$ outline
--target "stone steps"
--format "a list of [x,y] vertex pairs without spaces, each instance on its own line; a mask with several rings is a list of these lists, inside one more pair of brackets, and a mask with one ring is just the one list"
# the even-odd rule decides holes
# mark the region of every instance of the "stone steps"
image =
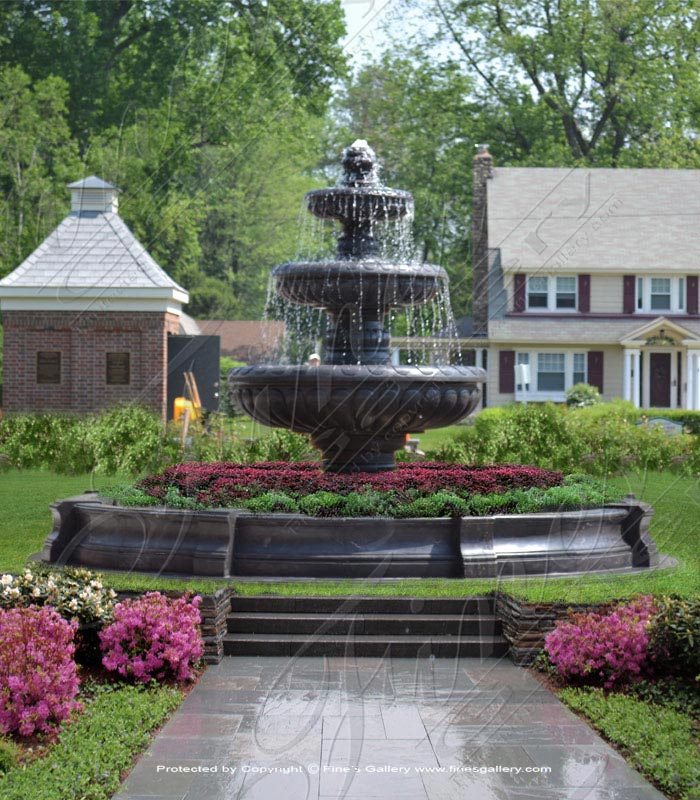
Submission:
[[437,599],[388,598],[238,597],[231,598],[231,612],[227,619],[227,632],[223,638],[224,655],[292,656],[441,657],[492,657],[506,654],[509,646],[501,634],[500,622],[496,618],[493,597],[481,597]]

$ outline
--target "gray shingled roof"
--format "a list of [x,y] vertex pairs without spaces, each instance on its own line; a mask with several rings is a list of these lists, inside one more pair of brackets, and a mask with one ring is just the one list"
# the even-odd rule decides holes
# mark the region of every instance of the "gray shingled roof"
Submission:
[[700,170],[515,168],[496,168],[488,183],[488,209],[489,247],[501,249],[503,269],[546,270],[550,271],[603,270],[634,271],[640,269],[695,271],[700,270]]
[[96,176],[92,175],[84,179],[68,184],[68,189],[110,189],[118,191],[117,187]]
[[159,266],[138,241],[118,214],[110,212],[90,212],[71,213],[24,262],[0,282],[0,288],[42,288],[59,287],[65,289],[84,287],[121,290],[162,289],[185,291]]

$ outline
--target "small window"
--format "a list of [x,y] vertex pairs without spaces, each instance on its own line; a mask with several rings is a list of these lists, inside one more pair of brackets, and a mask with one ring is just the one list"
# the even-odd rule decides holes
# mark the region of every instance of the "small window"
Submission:
[[652,278],[651,281],[650,307],[652,311],[659,310],[671,310],[671,281],[667,278]]
[[106,355],[106,381],[107,385],[128,385],[130,382],[130,352],[108,352]]
[[576,277],[556,277],[556,309],[576,309]]
[[585,353],[573,353],[573,383],[587,383],[587,358]]
[[36,361],[36,380],[37,384],[61,384],[61,351],[38,351]]
[[538,391],[564,391],[566,386],[565,365],[565,355],[562,353],[538,353],[538,363],[537,386]]
[[548,277],[529,277],[527,282],[528,292],[528,308],[548,308]]

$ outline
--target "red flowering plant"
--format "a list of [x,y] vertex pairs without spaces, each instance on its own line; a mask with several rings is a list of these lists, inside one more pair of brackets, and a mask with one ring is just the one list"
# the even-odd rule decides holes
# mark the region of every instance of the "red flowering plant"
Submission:
[[651,670],[654,660],[649,647],[649,631],[650,621],[656,610],[656,602],[653,596],[643,596],[631,603],[619,606],[608,614],[594,613],[572,614],[569,620],[558,622],[555,629],[545,637],[545,652],[561,677],[575,683],[602,685],[607,689],[638,680]]
[[136,487],[144,496],[171,505],[172,501],[193,502],[202,507],[220,507],[239,506],[269,493],[281,493],[296,501],[318,493],[331,493],[336,497],[348,497],[352,495],[384,495],[395,503],[410,503],[419,498],[430,497],[441,491],[448,491],[462,498],[535,489],[544,490],[562,485],[563,477],[561,473],[543,469],[513,465],[491,466],[448,465],[429,462],[399,464],[395,471],[375,473],[332,474],[323,471],[317,463],[303,462],[299,463],[271,462],[253,464],[219,463],[180,463],[137,482]]
[[150,592],[139,598],[124,601],[115,605],[112,623],[106,626],[99,634],[103,657],[102,662],[106,669],[117,672],[124,677],[147,683],[153,679],[173,678],[178,681],[184,681],[194,677],[192,667],[203,655],[204,649],[199,627],[201,620],[198,608],[201,598],[183,596],[176,599],[170,599],[158,592]]
[[25,738],[36,733],[51,732],[81,706],[75,699],[79,686],[73,639],[78,626],[76,621],[66,621],[53,608],[30,606],[0,610],[0,733],[17,733]]

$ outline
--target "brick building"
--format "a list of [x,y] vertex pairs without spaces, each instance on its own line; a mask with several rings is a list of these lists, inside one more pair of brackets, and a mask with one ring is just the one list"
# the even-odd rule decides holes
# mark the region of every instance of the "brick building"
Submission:
[[166,416],[168,335],[179,333],[183,304],[188,302],[188,294],[163,271],[133,235],[118,214],[118,189],[95,176],[69,185],[71,192],[71,213],[21,265],[0,282],[0,302],[4,331],[4,372],[3,405],[5,411],[46,411],[91,412],[125,401],[144,405]]
[[[700,409],[700,322],[698,288],[700,272],[700,170],[624,169],[495,168],[487,148],[482,146],[474,161],[474,335],[469,344],[477,349],[477,363],[488,366],[487,405],[495,406],[516,400],[564,401],[566,390],[577,381],[597,385],[605,399],[624,397],[640,407]],[[530,385],[519,385],[515,378],[517,364],[530,366]]]

